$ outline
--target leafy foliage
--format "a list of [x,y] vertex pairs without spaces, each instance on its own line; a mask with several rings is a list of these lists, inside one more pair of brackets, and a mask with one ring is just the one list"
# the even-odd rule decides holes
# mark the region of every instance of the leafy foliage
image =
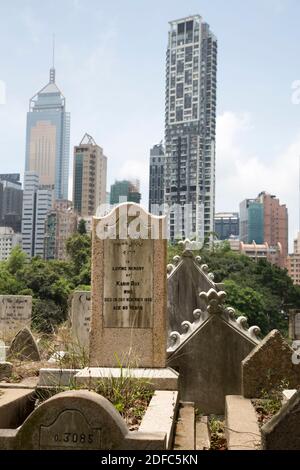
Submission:
[[[33,322],[38,329],[45,332],[52,332],[55,327],[66,319],[67,315],[69,294],[75,290],[89,290],[91,281],[91,238],[88,234],[76,232],[67,242],[67,252],[69,257],[67,261],[45,261],[37,257],[30,261],[26,260],[26,256],[19,247],[14,248],[9,259],[5,262],[0,262],[0,295],[13,294],[33,295]],[[288,327],[288,309],[300,307],[300,286],[294,286],[286,271],[277,267],[264,260],[256,262],[245,256],[234,253],[225,242],[210,249],[206,246],[194,255],[200,255],[215,276],[215,282],[223,282],[228,296],[227,301],[229,305],[236,309],[237,313],[244,314],[248,319],[250,325],[257,324],[264,334],[275,328],[286,334]],[[170,263],[174,256],[182,253],[182,247],[175,245],[169,245],[168,258]]]
[[[257,324],[261,329],[264,335],[274,328],[278,329],[285,335],[287,335],[288,327],[288,310],[294,308],[299,308],[300,304],[300,287],[294,285],[286,270],[280,268],[263,259],[256,262],[249,258],[231,251],[226,242],[216,246],[212,251],[205,247],[200,251],[195,253],[195,255],[200,255],[204,263],[208,264],[210,271],[214,273],[215,277],[215,282],[219,283],[224,282],[224,289],[227,293],[227,304],[235,308],[238,314],[242,314],[246,316],[250,325]],[[172,246],[172,256],[179,253],[180,247]]]
[[90,283],[90,265],[91,239],[89,235],[77,233],[67,241],[67,247],[69,258],[66,262],[57,260],[46,261],[38,257],[36,257],[29,261],[20,247],[14,248],[8,260],[4,262],[0,262],[0,294],[5,295],[32,295],[33,299],[33,326],[38,330],[47,333],[52,333],[55,327],[66,319],[68,308],[68,299],[71,292],[79,286],[85,285],[87,290]]
[[79,222],[77,230],[80,235],[82,235],[87,234],[86,225],[86,221],[83,219],[82,218]]

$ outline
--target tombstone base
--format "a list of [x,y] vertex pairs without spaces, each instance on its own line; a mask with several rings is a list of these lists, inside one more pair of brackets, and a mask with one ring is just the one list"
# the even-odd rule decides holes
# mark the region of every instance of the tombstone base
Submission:
[[76,383],[76,386],[92,388],[98,384],[99,380],[121,377],[121,375],[138,379],[149,381],[155,390],[165,390],[178,391],[178,382],[179,374],[171,368],[153,369],[148,368],[130,369],[122,368],[91,367],[83,369],[75,375],[74,379]]
[[156,391],[151,401],[138,431],[130,431],[125,421],[110,402],[105,398],[92,391],[78,390],[76,391],[68,391],[57,394],[45,401],[33,411],[23,423],[17,428],[0,428],[0,450],[129,450],[133,451],[140,450],[163,450],[172,448],[173,440],[173,435],[178,409],[178,391]]

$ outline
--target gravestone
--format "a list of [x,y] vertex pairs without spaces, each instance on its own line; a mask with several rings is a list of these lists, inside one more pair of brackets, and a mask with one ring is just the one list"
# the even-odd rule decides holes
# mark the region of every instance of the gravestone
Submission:
[[[187,321],[194,322],[193,313],[196,309],[205,308],[205,305],[198,294],[203,291],[206,292],[212,288],[217,291],[223,288],[223,285],[214,283],[214,275],[209,272],[208,266],[202,263],[200,256],[195,256],[190,249],[186,248],[183,252],[181,256],[175,256],[172,263],[167,266],[168,278],[167,284],[168,294],[167,312],[168,324],[168,333],[180,330],[182,322]],[[189,239],[181,243],[186,247]]]
[[30,327],[31,322],[32,308],[32,296],[4,295],[0,295],[0,335],[2,339],[6,340],[13,337],[20,329],[26,326]]
[[100,366],[111,367],[129,363],[135,367],[165,367],[166,358],[166,258],[167,242],[165,236],[165,217],[158,217],[147,213],[141,206],[131,203],[125,203],[115,207],[109,215],[93,219],[92,274],[92,318],[90,336],[90,362],[92,366]]
[[89,349],[89,339],[91,316],[91,292],[87,291],[75,291],[72,295],[71,304],[71,308],[70,317],[72,337],[74,342],[74,346],[80,349],[84,349],[87,353]]
[[300,364],[294,362],[294,352],[282,336],[278,330],[273,330],[266,336],[256,348],[252,350],[248,356],[242,361],[242,392],[245,398],[258,398],[262,396],[264,391],[269,392],[281,385],[285,382],[285,388],[297,388],[300,384]]
[[194,311],[194,322],[185,321],[182,325],[183,333],[173,331],[170,336],[170,345],[168,349],[168,358],[167,365],[179,371],[179,389],[181,400],[194,403],[202,414],[224,414],[225,402],[225,395],[241,395],[241,362],[259,342],[258,335],[260,331],[258,327],[248,328],[246,317],[236,318],[234,310],[224,305],[227,293],[211,289],[208,293],[203,292],[199,295],[206,305],[205,309]]
[[39,352],[38,347],[33,336],[31,332],[28,328],[24,328],[19,331],[13,340],[8,351],[8,359],[15,359],[25,361],[39,361],[41,360]]
[[295,340],[300,340],[300,310],[295,310],[295,309],[289,311],[289,335],[290,339]]
[[297,391],[288,402],[283,405],[279,412],[268,421],[261,429],[262,435],[262,445],[264,450],[300,450],[300,422],[299,418],[300,414],[300,391]]
[[0,362],[4,362],[6,359],[6,349],[5,342],[1,340],[0,341]]
[[124,420],[109,401],[97,393],[88,391],[69,391],[57,394],[43,403],[31,413],[22,425],[16,430],[0,429],[0,449],[27,450],[133,450],[144,449],[161,450],[166,448],[166,433],[151,434],[139,432],[130,432]]
[[11,363],[3,361],[4,362],[0,362],[0,380],[8,379],[11,377],[13,369],[13,367]]

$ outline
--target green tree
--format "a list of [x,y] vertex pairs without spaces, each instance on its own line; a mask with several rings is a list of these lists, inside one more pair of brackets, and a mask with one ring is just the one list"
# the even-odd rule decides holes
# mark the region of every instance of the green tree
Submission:
[[26,262],[26,255],[22,250],[20,246],[15,246],[12,250],[10,255],[7,261],[7,267],[8,271],[12,274],[16,274],[17,272],[23,268]]
[[66,245],[67,253],[73,266],[75,276],[78,275],[84,266],[88,265],[89,261],[91,257],[91,237],[88,235],[75,234],[67,240]]
[[7,264],[3,261],[0,265],[0,295],[17,295],[25,286],[22,280],[18,280],[13,274],[11,274],[7,268]]
[[[287,335],[288,327],[288,310],[294,308],[299,308],[300,304],[300,287],[293,285],[292,281],[288,275],[287,271],[271,264],[266,260],[255,261],[245,256],[234,252],[230,250],[228,244],[224,243],[216,245],[213,251],[206,246],[202,249],[200,254],[203,262],[208,264],[210,271],[214,273],[215,277],[215,282],[225,284],[225,289],[228,295],[227,300],[228,305],[231,305],[239,314],[243,314],[248,318],[250,326],[256,324],[259,326],[264,334],[275,328],[280,330],[285,335]],[[169,251],[173,255],[178,253],[178,248],[175,244]]]
[[83,235],[87,234],[86,225],[86,221],[83,219],[82,218],[79,222],[77,230],[80,235]]
[[266,300],[264,295],[251,287],[244,287],[232,280],[225,280],[224,283],[227,296],[227,304],[234,308],[238,314],[247,316],[249,326],[258,325],[261,329],[263,334],[270,332],[270,320],[266,306]]
[[47,299],[38,299],[33,299],[32,320],[32,324],[34,328],[45,333],[53,333],[57,325],[65,320],[67,315],[60,306],[56,304],[53,300]]

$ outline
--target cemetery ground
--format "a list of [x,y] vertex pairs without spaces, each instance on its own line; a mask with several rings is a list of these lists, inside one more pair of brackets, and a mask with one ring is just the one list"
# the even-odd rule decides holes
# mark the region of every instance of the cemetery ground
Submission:
[[[27,263],[19,249],[14,250],[9,260],[0,265],[0,428],[0,449],[137,450],[224,450],[300,449],[300,368],[298,354],[291,346],[291,341],[299,339],[299,321],[300,289],[293,285],[286,272],[263,261],[256,262],[230,252],[226,243],[213,250],[207,247],[195,253],[189,240],[168,248],[163,237],[139,239],[130,238],[100,239],[96,237],[98,224],[105,222],[103,218],[94,220],[92,239],[85,233],[78,233],[68,241],[69,260],[64,262],[46,262],[37,258]],[[138,207],[143,216],[144,233],[150,230],[153,217],[139,206],[129,203],[114,209],[115,228],[119,228],[121,209],[128,211],[129,221],[132,208]],[[164,218],[155,218],[159,232],[163,233]],[[288,313],[291,309],[293,313],[289,331]]]
[[[11,392],[14,405],[9,412],[12,416],[11,428],[22,423],[15,420],[15,413],[23,398],[22,406],[25,410],[25,414],[21,413],[21,421],[26,420],[27,416],[52,396],[67,391],[77,391],[82,390],[81,385],[76,385],[75,381],[71,380],[67,383],[63,381],[57,384],[56,379],[57,370],[70,370],[74,372],[89,366],[88,354],[80,349],[72,337],[68,323],[58,326],[56,334],[42,334],[38,332],[32,332],[39,349],[40,361],[24,360],[18,355],[9,358],[13,368],[10,376],[1,378],[0,387],[0,424],[1,422],[1,400],[6,408],[8,395]],[[186,404],[182,403],[177,418],[177,422],[174,433],[173,450],[180,450],[192,449],[222,451],[228,449],[226,430],[228,417],[224,415],[209,414],[205,416],[198,407],[191,406],[193,417],[184,416]],[[140,382],[134,380],[130,373],[130,366],[125,373],[122,381],[111,379],[110,381],[100,380],[91,388],[109,400],[124,419],[130,432],[138,430],[154,392],[147,380]],[[267,387],[269,391],[262,389],[260,398],[255,398],[250,400],[256,413],[258,428],[261,429],[267,423],[282,409],[283,391],[289,388],[288,382],[283,381],[272,389]],[[47,387],[39,387],[39,376],[41,369],[47,369],[49,379]],[[24,405],[23,396],[15,398],[15,386],[25,392],[29,405]],[[54,354],[58,351],[65,351],[64,355]],[[241,447],[249,448],[247,440]],[[252,448],[256,449],[262,446],[255,443]],[[51,369],[53,369],[53,384],[51,377]],[[194,435],[190,431],[194,428]]]

